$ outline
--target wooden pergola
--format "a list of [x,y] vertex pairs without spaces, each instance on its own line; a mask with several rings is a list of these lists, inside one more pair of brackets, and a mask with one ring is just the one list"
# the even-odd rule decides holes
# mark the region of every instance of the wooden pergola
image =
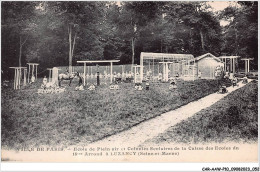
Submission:
[[234,74],[235,72],[235,63],[236,63],[238,58],[240,57],[238,56],[221,56],[217,58],[221,59],[224,63],[224,71],[227,71],[227,58],[229,60],[230,64],[230,72],[232,70]]
[[84,81],[84,87],[86,84],[86,64],[89,63],[97,63],[95,64],[100,63],[110,63],[111,67],[110,72],[110,83],[112,83],[113,77],[113,63],[121,61],[119,60],[87,60],[85,61],[77,61],[77,63],[83,63],[84,65],[84,73],[83,77]]
[[244,58],[240,60],[244,60],[245,62],[245,73],[249,73],[250,71],[250,67],[249,63],[250,65],[250,60],[253,60],[253,58]]
[[[34,74],[34,68],[35,70],[36,72],[35,77],[36,81],[37,80],[37,66],[40,64],[36,63],[26,63],[29,65],[28,78],[28,84],[30,81],[30,68],[32,65],[32,77]],[[36,69],[35,69],[35,68],[36,68]]]
[[14,90],[19,89],[20,89],[21,82],[22,70],[24,70],[24,81],[23,85],[25,86],[26,85],[26,81],[27,69],[26,67],[10,67],[8,68],[15,69],[14,82]]

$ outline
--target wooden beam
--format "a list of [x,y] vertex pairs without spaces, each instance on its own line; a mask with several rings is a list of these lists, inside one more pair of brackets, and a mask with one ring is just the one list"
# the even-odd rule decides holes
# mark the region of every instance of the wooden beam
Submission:
[[77,63],[109,63],[114,62],[118,62],[121,60],[87,60],[85,61],[77,61]]

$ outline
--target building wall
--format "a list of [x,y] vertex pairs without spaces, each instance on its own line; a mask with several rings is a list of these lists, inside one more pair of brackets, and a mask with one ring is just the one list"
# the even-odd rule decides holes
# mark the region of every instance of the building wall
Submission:
[[201,78],[206,79],[214,79],[215,77],[215,70],[217,66],[222,66],[223,68],[224,64],[222,63],[217,61],[211,57],[206,57],[196,62],[197,64],[197,72],[201,71]]

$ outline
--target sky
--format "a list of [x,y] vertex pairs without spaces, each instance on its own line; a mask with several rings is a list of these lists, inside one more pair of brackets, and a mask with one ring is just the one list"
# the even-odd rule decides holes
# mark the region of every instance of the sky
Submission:
[[230,5],[233,6],[238,5],[236,2],[232,1],[233,2],[227,1],[216,1],[212,2],[214,1],[208,1],[210,2],[206,2],[213,8],[213,12],[216,12],[224,9]]
[[[212,11],[215,12],[219,12],[217,11],[224,10],[226,7],[231,6],[235,6],[239,7],[239,3],[238,5],[236,1],[216,1],[212,2],[214,1],[210,1],[206,3],[212,7]],[[225,26],[229,24],[229,22],[224,20],[220,20],[220,24],[221,26]]]

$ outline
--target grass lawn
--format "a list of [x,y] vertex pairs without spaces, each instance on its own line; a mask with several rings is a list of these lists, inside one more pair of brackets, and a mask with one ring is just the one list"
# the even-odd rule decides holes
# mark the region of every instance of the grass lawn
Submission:
[[157,143],[185,143],[189,144],[217,142],[245,142],[252,143],[257,142],[258,136],[258,84],[255,80],[242,88],[235,91],[231,93],[221,100],[210,107],[201,111],[192,117],[188,118],[188,119],[177,124],[155,138],[150,140],[149,142]]
[[67,85],[65,93],[49,94],[38,94],[36,93],[41,84],[42,78],[36,83],[20,90],[14,90],[12,88],[2,88],[1,98],[2,138],[2,146],[6,148],[17,148],[31,146],[41,146],[46,145],[50,146],[61,145],[65,146],[74,145],[78,143],[89,143],[129,128],[141,122],[159,115],[163,113],[177,108],[183,105],[212,93],[218,91],[218,81],[214,80],[178,81],[177,85],[178,87],[176,92],[172,92],[168,90],[169,84],[163,83],[154,83],[150,84],[150,90],[135,91],[133,83],[123,83],[119,85],[120,90],[111,90],[106,86],[100,86],[97,90],[93,91],[86,90],[82,91],[74,91],[76,85],[75,81],[70,88]]

